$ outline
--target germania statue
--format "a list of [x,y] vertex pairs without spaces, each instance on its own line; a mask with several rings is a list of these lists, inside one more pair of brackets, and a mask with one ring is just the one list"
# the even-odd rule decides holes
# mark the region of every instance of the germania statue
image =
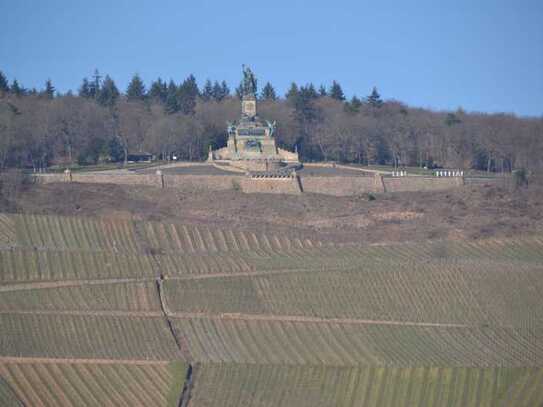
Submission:
[[257,81],[255,76],[249,67],[242,65],[243,71],[243,78],[242,87],[244,96],[256,96],[257,88]]

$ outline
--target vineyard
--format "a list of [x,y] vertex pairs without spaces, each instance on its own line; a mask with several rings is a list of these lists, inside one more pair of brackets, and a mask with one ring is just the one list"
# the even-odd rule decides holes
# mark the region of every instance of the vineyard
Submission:
[[454,406],[458,407],[539,406],[543,403],[543,389],[540,385],[543,380],[543,368],[484,368],[416,367],[412,368],[360,367],[291,366],[255,365],[210,365],[202,368],[195,379],[200,385],[194,389],[192,400],[196,406],[220,405],[215,401],[220,399],[224,407],[251,406],[276,406],[283,405],[303,407],[346,406],[390,407],[403,406]]
[[339,245],[305,237],[133,220],[0,214],[0,405],[53,406],[117,405],[220,406],[393,406],[402,405],[441,406],[543,406],[543,235],[473,241],[437,241],[373,246]]
[[109,363],[66,363],[44,362],[4,363],[0,362],[0,374],[13,385],[14,390],[28,406],[58,406],[62,405],[85,406],[177,406],[178,396],[183,386],[183,374],[186,367],[180,363],[143,364]]
[[0,405],[4,406],[15,407],[23,407],[24,405],[11,388],[9,384],[0,376]]
[[75,315],[58,313],[54,314],[26,313],[1,313],[0,318],[2,333],[0,340],[0,348],[3,356],[16,357],[22,356],[29,357],[69,358],[86,359],[127,359],[150,360],[174,360],[182,358],[163,318],[159,317],[122,316],[84,314]]
[[[169,309],[173,312],[184,312],[212,314],[237,313],[302,316],[328,318],[366,319],[449,324],[489,324],[493,326],[543,327],[542,322],[537,316],[543,315],[543,304],[540,300],[540,294],[543,290],[543,267],[534,265],[520,265],[508,263],[492,263],[483,268],[477,263],[426,263],[419,264],[392,263],[370,264],[340,271],[307,271],[276,273],[253,273],[248,275],[187,279],[172,279],[165,282],[165,294]],[[520,295],[523,302],[517,301]]]
[[211,318],[194,316],[190,318],[173,318],[177,335],[186,341],[190,350],[192,359],[198,362],[282,364],[289,365],[322,364],[336,366],[364,365],[389,366],[475,366],[479,367],[496,366],[540,366],[543,362],[543,344],[539,341],[542,330],[461,326],[394,325],[364,321],[326,322],[293,318],[289,319]]
[[0,292],[0,313],[23,311],[43,312],[48,311],[114,311],[138,313],[160,313],[160,303],[156,292],[157,288],[155,282],[146,281],[142,282],[127,282],[103,284],[71,285],[56,287],[30,288]]
[[189,253],[238,252],[258,250],[273,252],[301,248],[319,247],[324,244],[319,241],[314,242],[308,239],[291,238],[275,235],[257,234],[249,232],[213,229],[202,227],[127,220],[99,220],[81,217],[64,217],[37,215],[1,215],[0,224],[5,232],[0,235],[0,242],[14,246],[44,249],[123,252],[134,253],[151,250],[162,252]]

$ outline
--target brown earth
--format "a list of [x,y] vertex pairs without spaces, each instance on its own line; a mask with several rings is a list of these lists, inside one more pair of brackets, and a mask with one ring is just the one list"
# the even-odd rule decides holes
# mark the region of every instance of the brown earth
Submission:
[[173,189],[158,189],[153,187],[98,184],[59,183],[27,186],[0,198],[0,212],[96,216],[150,220],[280,233],[334,242],[379,243],[449,238],[456,239],[472,239],[492,237],[503,237],[543,232],[543,186],[534,184],[514,191],[507,188],[487,185],[472,185],[447,191],[394,193],[340,197],[306,193],[299,195],[247,194],[237,191],[201,192],[183,192]]

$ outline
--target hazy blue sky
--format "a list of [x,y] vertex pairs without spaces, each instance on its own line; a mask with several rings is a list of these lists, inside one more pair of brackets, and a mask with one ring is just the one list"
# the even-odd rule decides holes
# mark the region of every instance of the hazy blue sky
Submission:
[[505,111],[525,115],[543,115],[543,0],[491,1],[468,0],[446,1],[294,1],[210,1],[198,0],[156,1],[132,0],[116,1],[0,0],[0,68],[11,80],[15,77],[26,87],[43,87],[44,79],[51,78],[58,90],[77,89],[83,76],[90,76],[95,68],[112,76],[122,90],[134,72],[138,72],[147,83],[158,77],[179,81],[193,72],[201,84],[206,78],[226,80],[232,88],[240,82],[242,63],[250,64],[262,85],[268,79],[282,95],[291,81],[329,85],[333,79],[339,80],[347,95],[366,96],[375,84],[385,98],[395,98],[411,105],[439,109],[455,109],[460,106],[471,111]]

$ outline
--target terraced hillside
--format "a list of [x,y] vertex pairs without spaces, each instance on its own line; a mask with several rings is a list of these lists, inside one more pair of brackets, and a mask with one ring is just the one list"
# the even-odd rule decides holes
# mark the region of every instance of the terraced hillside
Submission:
[[39,215],[3,215],[0,220],[0,224],[6,231],[0,237],[5,245],[43,249],[120,252],[129,253],[152,250],[163,252],[189,253],[238,252],[257,250],[285,250],[318,246],[322,246],[322,242],[305,239],[287,238],[272,234],[259,234],[229,230],[211,229],[203,227],[125,220],[102,220],[80,217],[63,217]]
[[359,406],[382,407],[411,406],[482,406],[486,407],[507,406],[537,406],[543,403],[540,386],[543,376],[543,368],[482,368],[419,367],[409,368],[387,367],[281,366],[251,364],[247,365],[207,365],[201,369],[195,379],[196,384],[192,396],[192,402],[197,406],[219,405],[215,400],[223,400],[221,405],[230,407],[241,406]]
[[318,241],[237,231],[139,221],[44,216],[0,215],[0,405],[82,406],[86,405],[291,406],[532,406],[543,405],[543,271],[543,235],[504,240],[440,241],[417,244],[370,246],[331,246]]
[[82,406],[86,405],[105,406],[126,406],[145,405],[149,406],[168,405],[175,406],[183,385],[185,366],[181,363],[133,363],[129,362],[119,363],[99,363],[91,361],[80,362],[45,360],[44,361],[0,362],[0,374],[13,385],[13,390],[26,405],[67,405]]

